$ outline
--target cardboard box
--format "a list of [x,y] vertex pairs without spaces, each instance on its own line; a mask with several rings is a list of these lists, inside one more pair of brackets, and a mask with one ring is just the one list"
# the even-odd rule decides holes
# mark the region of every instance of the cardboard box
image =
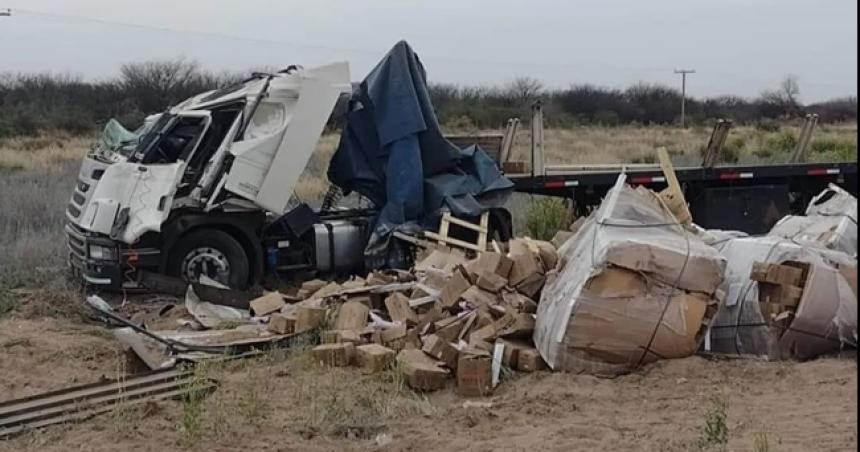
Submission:
[[510,258],[501,253],[493,252],[483,252],[478,255],[478,257],[468,262],[464,266],[465,271],[474,285],[482,273],[489,272],[494,273],[506,280],[509,276],[513,263]]
[[445,363],[451,370],[456,370],[459,351],[449,342],[435,334],[431,334],[423,338],[423,345],[421,350],[427,354]]
[[385,305],[392,321],[410,325],[414,325],[418,323],[418,316],[409,305],[409,298],[398,292],[394,292],[385,299]]
[[449,371],[441,367],[433,360],[420,350],[414,349],[404,349],[398,353],[396,359],[399,368],[405,378],[408,385],[415,390],[424,391],[432,391],[444,388],[449,375]]
[[539,273],[532,273],[518,283],[515,287],[517,291],[531,298],[536,299],[539,293],[544,286],[546,280],[544,275]]
[[456,342],[466,321],[466,317],[459,317],[454,316],[434,322],[434,333],[438,336],[449,342]]
[[805,271],[802,265],[781,264],[762,262],[754,262],[749,279],[756,281],[780,285],[797,286],[802,286]]
[[308,331],[317,328],[324,320],[327,312],[327,308],[298,305],[300,306],[296,306],[295,315],[296,319],[295,326],[295,332],[298,333]]
[[563,244],[575,234],[574,232],[562,230],[558,230],[553,237],[550,242],[556,249],[560,248]]
[[532,251],[523,239],[514,239],[509,242],[510,250],[508,256],[513,261],[510,272],[508,277],[509,285],[516,286],[530,277],[534,278],[533,275],[543,275],[543,265],[540,261],[538,253]]
[[405,340],[407,333],[407,327],[404,325],[400,325],[382,330],[379,334],[382,344],[395,350],[399,350],[403,348],[405,344]]
[[425,271],[424,277],[421,281],[422,284],[426,286],[441,292],[448,283],[449,278],[451,277],[451,273],[435,268],[430,268]]
[[538,304],[531,298],[525,295],[515,291],[502,291],[502,300],[504,305],[516,311],[527,313],[536,313]]
[[439,302],[442,307],[450,309],[456,305],[460,298],[461,294],[471,287],[471,282],[468,280],[460,269],[455,269],[452,273],[446,284],[440,293]]
[[485,326],[475,329],[469,334],[469,338],[468,342],[471,344],[477,342],[490,342],[494,340],[497,332],[495,323],[492,323]]
[[271,292],[267,294],[250,301],[250,311],[252,316],[264,316],[281,310],[285,304],[283,297],[279,292]]
[[339,367],[347,366],[352,362],[355,351],[355,346],[351,343],[347,342],[345,343],[323,344],[312,348],[312,355],[316,361],[323,365]]
[[535,317],[533,314],[523,313],[513,314],[514,320],[511,324],[498,331],[498,336],[506,338],[529,338],[533,335],[535,324]]
[[516,339],[497,339],[495,343],[500,343],[504,344],[504,348],[502,358],[502,364],[512,369],[516,369],[518,364],[519,354],[521,351],[533,348],[531,341]]
[[356,347],[356,364],[361,368],[363,373],[377,373],[385,370],[393,360],[396,354],[393,350],[378,344],[367,344]]
[[498,303],[498,298],[496,294],[484,290],[476,286],[471,286],[466,291],[461,294],[460,298],[475,307],[488,307]]
[[487,353],[476,350],[470,350],[462,352],[458,360],[457,375],[457,393],[462,396],[471,397],[479,397],[491,394],[493,389],[492,382],[492,357]]
[[[681,358],[695,353],[712,317],[705,315],[714,312],[725,295],[721,288],[726,275],[726,258],[714,247],[705,243],[701,237],[675,227],[655,228],[648,225],[673,223],[677,221],[656,193],[641,186],[633,188],[625,183],[625,175],[620,175],[615,185],[607,194],[600,208],[564,247],[563,265],[557,269],[557,276],[542,288],[533,338],[536,347],[554,370],[612,376],[629,372],[641,365],[658,359]],[[525,255],[524,246],[512,243],[511,256]],[[623,228],[603,227],[602,222],[631,225]],[[552,260],[545,245],[543,260]],[[641,278],[643,274],[649,276],[647,285]]]
[[422,259],[414,267],[415,271],[422,272],[432,268],[436,268],[448,272],[452,271],[457,266],[466,262],[465,254],[459,250],[441,246],[431,251],[424,259]]
[[480,274],[475,285],[482,289],[490,292],[497,293],[501,291],[501,289],[505,287],[507,283],[506,279],[493,272],[485,271]]
[[801,287],[760,282],[758,286],[759,294],[759,301],[763,303],[779,305],[789,308],[796,309],[799,304],[803,291]]
[[547,365],[536,348],[527,348],[518,350],[517,365],[516,370],[524,372],[532,372],[546,369]]
[[296,318],[293,316],[284,315],[279,313],[274,313],[270,315],[267,331],[277,334],[292,334],[295,330],[296,322]]
[[550,242],[538,240],[528,239],[527,243],[532,251],[537,253],[542,265],[544,272],[548,271],[555,268],[558,261],[558,255],[555,246]]
[[336,330],[348,330],[359,331],[365,328],[370,310],[368,306],[358,301],[348,301],[340,306],[334,326]]

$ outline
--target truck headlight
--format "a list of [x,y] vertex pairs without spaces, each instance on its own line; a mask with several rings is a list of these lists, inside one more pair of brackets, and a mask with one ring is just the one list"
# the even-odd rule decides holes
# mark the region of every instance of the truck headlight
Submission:
[[89,245],[89,256],[94,259],[101,260],[117,260],[117,253],[116,248],[107,246],[95,245]]

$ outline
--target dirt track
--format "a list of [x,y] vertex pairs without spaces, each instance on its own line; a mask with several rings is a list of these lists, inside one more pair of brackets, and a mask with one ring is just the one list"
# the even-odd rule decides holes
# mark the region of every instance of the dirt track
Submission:
[[[181,427],[188,419],[187,407],[180,402],[164,402],[137,410],[101,416],[80,424],[53,427],[0,443],[0,450],[129,450],[160,451],[187,448],[195,450],[545,450],[695,450],[709,411],[714,411],[714,397],[722,394],[727,402],[728,450],[752,450],[766,440],[770,450],[855,450],[857,442],[857,370],[855,354],[803,363],[779,363],[744,360],[712,361],[698,357],[657,363],[636,373],[611,380],[587,376],[546,373],[522,374],[503,383],[492,397],[473,401],[490,403],[491,407],[464,407],[465,400],[449,389],[423,397],[398,388],[388,375],[364,376],[354,369],[323,369],[309,363],[306,353],[279,354],[211,369],[211,375],[222,382],[218,390],[204,401],[195,437]],[[0,397],[7,399],[118,375],[126,358],[113,340],[100,327],[50,319],[8,319],[0,322]]]

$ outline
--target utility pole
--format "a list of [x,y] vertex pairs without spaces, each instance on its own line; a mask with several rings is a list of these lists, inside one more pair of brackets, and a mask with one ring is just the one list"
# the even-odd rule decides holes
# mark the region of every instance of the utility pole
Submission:
[[686,78],[687,74],[695,73],[695,69],[677,69],[673,72],[680,75],[681,73],[682,85],[681,114],[681,125],[683,129],[685,126],[685,112],[686,82]]

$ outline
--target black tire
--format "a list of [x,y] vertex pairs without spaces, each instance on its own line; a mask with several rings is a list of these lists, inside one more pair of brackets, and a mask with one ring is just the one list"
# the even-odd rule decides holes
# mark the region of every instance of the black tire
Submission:
[[191,283],[189,273],[199,274],[203,272],[201,265],[206,265],[207,275],[235,289],[243,289],[247,287],[250,271],[249,259],[244,249],[239,242],[230,235],[220,230],[212,229],[203,229],[192,232],[178,240],[177,244],[168,256],[167,271],[169,275],[180,277]]

